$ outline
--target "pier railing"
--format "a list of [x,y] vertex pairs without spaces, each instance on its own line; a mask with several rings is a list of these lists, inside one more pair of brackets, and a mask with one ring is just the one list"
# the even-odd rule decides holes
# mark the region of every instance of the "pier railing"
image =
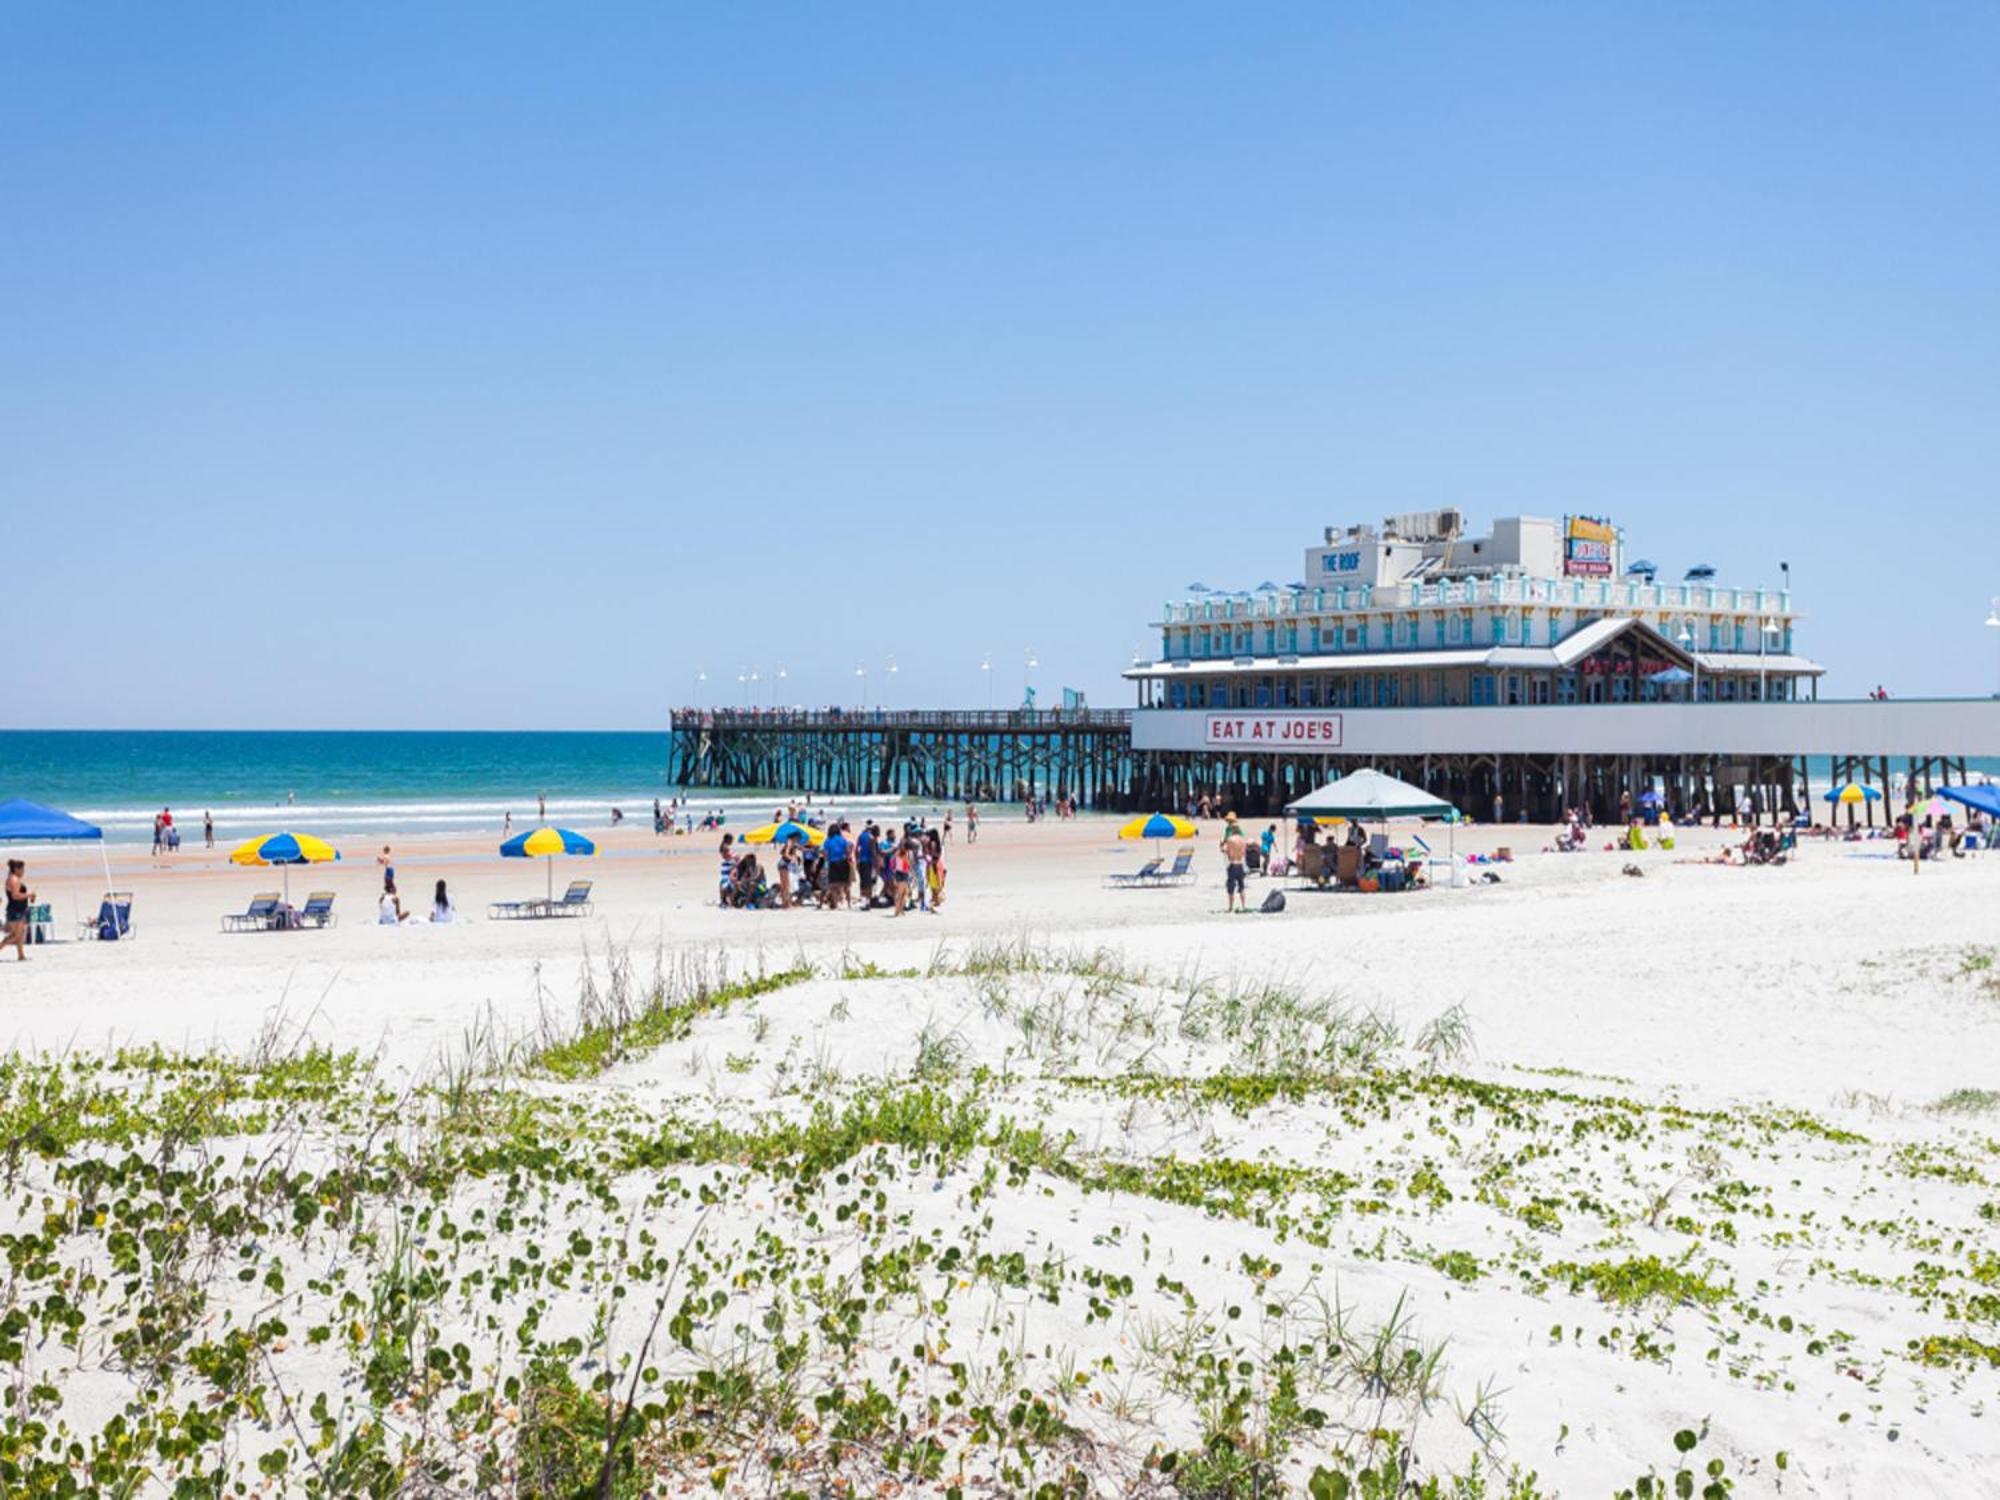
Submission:
[[674,709],[670,715],[671,728],[840,730],[881,728],[944,731],[1049,731],[1067,728],[1116,730],[1129,728],[1133,718],[1131,709],[895,710],[891,709],[833,708],[807,710],[740,708],[706,709]]

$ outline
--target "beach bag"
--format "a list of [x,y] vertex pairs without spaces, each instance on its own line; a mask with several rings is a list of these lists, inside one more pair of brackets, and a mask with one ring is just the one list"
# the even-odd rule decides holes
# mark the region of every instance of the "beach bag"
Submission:
[[1259,907],[1259,911],[1266,914],[1277,913],[1285,911],[1286,901],[1284,892],[1280,890],[1271,890],[1267,895]]

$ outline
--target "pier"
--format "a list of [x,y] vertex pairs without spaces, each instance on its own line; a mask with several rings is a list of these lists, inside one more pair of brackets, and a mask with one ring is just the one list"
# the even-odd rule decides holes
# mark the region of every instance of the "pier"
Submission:
[[950,800],[1022,801],[1032,797],[1074,797],[1081,806],[1110,810],[1126,806],[1133,783],[1130,710],[765,710],[675,711],[671,721],[670,780],[690,788],[769,788],[825,795],[893,795]]
[[1883,794],[1856,813],[1865,824],[1892,816],[1898,786],[1931,789],[1970,780],[1966,757],[2000,754],[2000,699],[1952,699],[1375,709],[1334,711],[1050,710],[729,710],[677,712],[673,717],[670,779],[681,786],[1006,802],[1065,795],[1098,810],[1179,809],[1203,797],[1253,816],[1273,816],[1289,801],[1352,769],[1375,766],[1445,798],[1474,819],[1551,821],[1574,805],[1607,819],[1653,786],[1678,814],[1731,815],[1751,802],[1768,812],[1825,811],[1818,794],[1852,779]]

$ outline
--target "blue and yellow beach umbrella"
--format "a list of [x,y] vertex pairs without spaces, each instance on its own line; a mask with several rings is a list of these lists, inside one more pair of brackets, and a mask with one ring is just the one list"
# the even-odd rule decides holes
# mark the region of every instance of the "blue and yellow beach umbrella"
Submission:
[[1156,813],[1133,819],[1119,829],[1118,837],[1122,839],[1147,839],[1192,838],[1198,831],[1190,820],[1176,816]]
[[782,822],[766,824],[750,830],[743,835],[743,842],[760,844],[775,843],[781,844],[797,837],[813,847],[818,847],[824,843],[825,835],[824,831],[793,820],[786,820]]
[[[595,841],[573,831],[553,826],[542,826],[518,835],[502,844],[499,849],[500,856],[516,858],[542,858],[551,860],[558,855],[591,856],[596,853]],[[553,863],[548,866],[547,887],[549,898],[553,897]]]
[[330,862],[340,860],[340,853],[327,842],[314,836],[286,831],[275,833],[247,841],[231,851],[230,862],[246,866],[280,866],[284,871],[285,894],[288,900],[288,870],[291,865]]
[[573,831],[552,826],[542,826],[516,836],[500,846],[499,853],[504,857],[551,857],[559,855],[591,856],[597,851],[594,841]]
[[1872,787],[1857,783],[1850,782],[1844,785],[1834,788],[1823,794],[1823,800],[1836,804],[1856,804],[1881,800],[1881,791]]

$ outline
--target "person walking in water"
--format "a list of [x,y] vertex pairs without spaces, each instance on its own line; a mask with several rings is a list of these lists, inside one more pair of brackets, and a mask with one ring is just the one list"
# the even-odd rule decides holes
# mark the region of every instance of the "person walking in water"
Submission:
[[538,821],[546,823],[546,792],[538,793]]
[[205,847],[213,849],[214,845],[214,827],[211,811],[204,811],[203,826]]

